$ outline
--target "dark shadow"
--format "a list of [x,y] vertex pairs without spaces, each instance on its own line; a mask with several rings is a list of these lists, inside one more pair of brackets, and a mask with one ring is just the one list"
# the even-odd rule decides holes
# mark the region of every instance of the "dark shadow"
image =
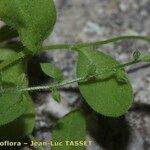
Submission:
[[[90,107],[86,102],[83,102],[82,109],[84,114],[85,114],[87,121],[87,131],[89,132],[90,136],[92,136],[99,145],[107,150],[126,150],[127,147],[130,139],[130,129],[129,125],[124,116],[117,118],[115,118],[105,117],[93,111]],[[142,112],[148,114],[146,115],[150,115],[150,105],[148,104],[136,103],[135,102],[129,111],[129,113],[133,111],[136,112]]]
[[27,70],[29,79],[29,84],[30,86],[35,85],[40,85],[46,83],[49,79],[50,77],[43,73],[41,68],[40,63],[45,63],[47,62],[48,64],[49,60],[49,59],[45,53],[39,55],[35,55],[28,60]]
[[27,120],[31,118],[31,119],[36,116],[33,114],[26,114],[28,115],[23,115],[14,121],[10,123],[3,126],[1,126],[0,131],[0,140],[16,140],[21,139],[22,135],[25,135],[26,133],[26,128]]
[[92,114],[94,115],[87,119],[87,128],[90,134],[96,141],[98,143],[103,147],[108,150],[125,150],[127,145],[128,145],[130,134],[129,130],[129,126],[124,117],[124,116],[114,119],[116,118],[108,118],[104,117],[99,114]]
[[[3,144],[5,145],[3,147],[2,144],[0,149],[5,150],[11,149],[12,150],[17,150],[22,148],[23,146],[24,148],[24,142],[27,143],[27,139],[23,138],[22,139],[22,135],[26,135],[26,120],[32,118],[36,116],[33,114],[26,114],[28,115],[24,115],[20,117],[14,121],[6,125],[0,127],[0,141],[3,142],[7,142]],[[10,142],[14,144],[13,142],[17,142],[15,146],[10,145]]]
[[125,117],[123,116],[119,118],[113,118],[105,117],[93,111],[92,110],[87,104],[84,104],[84,106],[83,110],[87,117],[87,131],[89,132],[90,136],[92,136],[98,144],[107,150],[125,150],[130,138],[130,131],[128,123],[125,119]]
[[[47,57],[46,53],[43,53],[39,55],[35,55],[28,60],[27,69],[28,76],[29,82],[29,87],[32,86],[36,86],[43,85],[47,83],[49,81],[53,82],[54,80],[55,79],[51,78],[45,74],[44,73],[41,68],[40,63],[46,63],[50,62],[50,58]],[[33,92],[30,92],[30,94],[33,98],[34,100],[37,93],[37,91],[31,91]],[[39,92],[45,93],[46,92],[47,93],[48,91],[43,92],[45,91],[40,90],[42,91],[38,91]]]
[[128,111],[134,111],[138,112],[136,111],[140,112],[138,111],[143,112],[147,114],[150,115],[150,105],[149,104],[139,103],[134,103],[130,110]]

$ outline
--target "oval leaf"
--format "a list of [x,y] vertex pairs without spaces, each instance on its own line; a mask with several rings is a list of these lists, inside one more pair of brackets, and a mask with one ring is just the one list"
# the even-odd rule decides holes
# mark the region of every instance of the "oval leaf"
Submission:
[[[55,128],[52,134],[53,141],[59,141],[64,143],[66,141],[83,141],[85,140],[86,132],[86,126],[85,119],[82,115],[81,113],[76,111],[77,112],[72,112],[72,113],[66,116],[59,122],[58,127],[59,128]],[[68,145],[64,144],[63,145],[61,148],[61,150],[68,150],[72,149],[71,146],[66,146]],[[83,146],[79,146],[74,149],[78,150],[83,150],[84,148]],[[60,147],[59,147],[55,146],[57,147],[52,147],[52,150],[60,150]]]
[[58,89],[52,89],[52,96],[54,100],[59,101],[61,100],[60,90],[59,92]]
[[[20,83],[20,77],[22,74],[26,74],[24,73],[25,71],[25,66],[26,68],[24,61],[20,62],[19,62],[15,64],[11,64],[11,66],[1,71],[1,79],[3,83],[5,83],[12,84],[12,83],[16,85],[19,81]],[[11,56],[13,56],[17,54],[18,53],[13,50],[9,49],[1,48],[0,51],[0,61],[3,61],[7,59],[11,58]]]
[[[7,140],[19,140],[32,133],[33,130],[35,125],[35,111],[33,103],[29,95],[27,94],[23,96],[23,99],[26,104],[24,105],[19,105],[19,108],[16,108],[19,109],[20,107],[20,109],[24,110],[24,108],[26,108],[24,114],[17,119],[10,123],[0,127],[0,138],[4,140],[4,139]],[[14,96],[13,97],[14,99]]]
[[14,120],[20,116],[25,112],[26,107],[25,103],[26,104],[24,100],[23,99],[22,94],[20,92],[12,91],[8,91],[3,93],[2,93],[0,97],[0,125],[1,126],[13,121]]
[[[82,95],[90,106],[97,112],[107,116],[115,117],[123,115],[128,110],[132,103],[133,98],[133,94],[131,85],[130,84],[128,80],[127,83],[123,84],[117,82],[114,76],[110,76],[108,79],[106,74],[107,79],[96,81],[83,83],[79,83],[79,88]],[[88,66],[91,63],[95,64],[97,73],[101,73],[106,69],[110,69],[114,66],[118,65],[120,64],[116,60],[109,56],[99,51],[94,50],[89,48],[85,48],[81,50],[79,50],[79,55],[77,67],[77,76],[78,78],[82,77],[86,74]]]
[[34,52],[40,50],[41,50],[42,42],[50,33],[52,30],[56,20],[56,12],[53,0],[5,0],[1,0],[0,3],[0,19],[6,23],[8,25],[16,29],[18,32],[22,42],[30,51]]
[[43,72],[49,76],[57,80],[58,81],[62,81],[63,80],[63,76],[61,72],[55,65],[47,63],[42,63],[41,66]]

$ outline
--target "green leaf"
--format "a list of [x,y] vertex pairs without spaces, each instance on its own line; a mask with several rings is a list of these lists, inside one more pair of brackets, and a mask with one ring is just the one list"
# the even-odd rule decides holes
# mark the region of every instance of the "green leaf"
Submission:
[[87,70],[86,75],[85,75],[87,78],[96,74],[96,66],[92,63],[90,63]]
[[6,25],[1,28],[0,29],[0,42],[5,42],[3,41],[9,40],[18,36],[18,33],[10,27]]
[[[1,71],[1,76],[0,74],[1,79],[1,83],[2,89],[0,97],[0,108],[1,112],[5,112],[1,114],[1,118],[4,118],[0,120],[1,125],[6,124],[0,127],[0,136],[1,140],[19,140],[32,133],[33,129],[35,125],[35,112],[33,103],[30,97],[27,93],[25,93],[19,97],[20,93],[16,94],[14,93],[18,91],[16,91],[7,89],[4,88],[15,88],[19,86],[27,86],[28,80],[27,82],[26,76],[24,72],[25,68],[24,64],[21,62],[14,65]],[[12,57],[10,56],[17,53],[15,52],[4,49],[8,52],[5,53],[5,57],[3,57],[3,60],[7,59],[8,57]],[[3,95],[6,93],[8,95]],[[6,91],[5,93],[3,92],[2,91]],[[2,50],[0,50],[1,54]]]
[[18,53],[18,52],[22,52],[21,51],[26,49],[20,41],[16,41],[12,43],[8,43],[7,42],[6,47],[9,46],[7,47],[13,50]]
[[[86,132],[86,128],[85,119],[82,115],[81,113],[76,111],[77,112],[72,112],[72,113],[64,117],[59,123],[57,129],[56,127],[52,133],[53,142],[54,141],[58,141],[63,142],[63,147],[62,145],[61,150],[74,150],[74,149],[78,150],[82,150],[85,148],[82,146],[75,146],[77,147],[70,146],[66,146],[65,141],[83,141],[85,140]],[[57,147],[52,147],[52,150],[60,150],[60,147],[59,147],[55,146]]]
[[20,62],[17,64],[13,65],[9,68],[7,68],[3,71],[2,72],[2,81],[5,82],[10,83],[14,83],[14,84],[18,83],[19,75],[23,73],[24,71],[23,67],[24,67],[22,63]]
[[5,22],[5,23],[18,31],[20,37],[22,42],[30,51],[35,52],[41,50],[42,45],[42,41],[50,34],[53,29],[56,19],[56,12],[53,0],[5,0],[0,0],[0,19]]
[[4,125],[10,122],[11,122],[20,116],[25,112],[26,107],[25,103],[26,104],[24,100],[23,99],[21,92],[17,92],[13,90],[12,90],[5,92],[1,94],[0,99],[0,126]]
[[150,62],[150,55],[146,55],[148,56],[145,56],[141,59],[145,62]]
[[[19,140],[23,138],[32,133],[33,130],[35,125],[35,109],[32,101],[29,95],[26,93],[27,94],[23,95],[23,101],[25,101],[26,105],[19,105],[17,109],[21,108],[19,109],[23,110],[24,108],[25,110],[24,114],[17,119],[10,123],[0,127],[0,139],[5,140]],[[15,97],[14,95],[13,98]]]
[[[79,88],[82,95],[90,106],[97,112],[102,114],[106,116],[117,117],[123,115],[130,107],[132,103],[133,99],[133,93],[132,88],[128,80],[126,84],[120,84],[120,83],[116,81],[115,77],[111,72],[111,76],[109,76],[109,78],[105,72],[103,76],[104,80],[92,81],[84,83],[79,82]],[[80,50],[79,51],[79,55],[77,67],[77,78],[84,77],[84,76],[90,63],[92,62],[95,64],[96,68],[96,72],[100,74],[104,72],[106,70],[113,70],[113,67],[120,64],[116,60],[100,51],[93,50],[89,48],[84,48]],[[106,74],[106,79],[105,76],[104,76]]]
[[134,60],[138,60],[139,59],[141,55],[140,51],[136,49],[133,53],[133,58]]
[[24,48],[25,50],[25,48],[20,41],[13,41],[11,42],[7,42],[3,45],[2,45],[0,49],[7,49],[17,52],[21,52]]
[[[1,71],[1,74],[2,82],[8,83],[12,83],[14,84],[18,83],[19,78],[22,73],[24,73],[25,69],[25,64],[23,62],[19,62],[15,64],[13,64],[9,67],[4,69],[4,70]],[[16,52],[12,50],[8,49],[3,49],[5,48],[1,49],[0,50],[0,61],[3,61],[7,59],[16,54]]]
[[47,63],[42,63],[41,66],[43,72],[49,76],[52,77],[58,81],[62,81],[63,80],[63,76],[61,72],[55,65]]
[[22,87],[26,86],[27,88],[28,84],[28,81],[26,77],[26,74],[25,73],[21,73],[17,78],[17,80],[16,84],[18,87]]
[[15,55],[16,53],[12,50],[8,48],[0,48],[0,61],[3,61],[8,58],[12,56],[10,55]]
[[116,73],[116,80],[121,83],[128,83],[128,79],[124,71],[119,69]]
[[61,96],[59,91],[57,90],[59,89],[53,89],[52,92],[52,96],[54,100],[59,101],[61,100]]

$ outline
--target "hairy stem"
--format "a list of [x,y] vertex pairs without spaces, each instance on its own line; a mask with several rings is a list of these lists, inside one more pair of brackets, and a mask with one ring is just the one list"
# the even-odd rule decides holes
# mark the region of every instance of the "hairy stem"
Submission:
[[106,44],[115,42],[119,41],[132,39],[133,40],[143,40],[149,42],[150,42],[150,36],[116,36],[118,37],[114,37],[106,40],[91,42],[84,43],[80,43],[64,44],[57,44],[46,46],[43,47],[43,50],[59,49],[66,49],[73,50],[77,47],[79,48],[83,47],[92,46],[98,46]]
[[26,88],[19,90],[22,91],[31,91],[42,90],[46,90],[55,88],[59,88],[67,85],[70,84],[77,82],[81,82],[81,81],[85,80],[85,77],[81,77],[83,78],[78,78],[71,80],[66,80],[59,83],[54,84],[56,83],[50,85],[44,86],[39,86]]
[[26,56],[28,56],[26,55],[28,54],[23,51],[20,52],[16,54],[17,55],[12,56],[8,59],[7,59],[1,63],[0,64],[0,70],[1,70],[5,68],[19,60],[25,57]]
[[[142,40],[150,42],[150,37],[148,36],[117,36],[119,37],[114,37],[106,40],[91,42],[85,43],[81,43],[65,44],[57,44],[46,46],[45,46],[41,49],[44,51],[51,50],[62,49],[75,50],[76,52],[76,48],[80,48],[90,46],[98,46],[110,43],[119,41],[124,40],[132,39],[135,40]],[[30,54],[28,53],[24,53],[26,52],[22,51],[20,52],[14,56],[13,56],[10,58],[6,60],[1,63],[0,64],[0,70],[4,69],[5,68],[11,64],[17,62],[19,60],[24,58]]]
[[92,75],[88,77],[82,77],[71,80],[66,80],[59,83],[55,83],[50,85],[44,86],[28,87],[29,88],[20,89],[20,91],[30,91],[45,90],[50,90],[54,88],[60,88],[66,86],[66,85],[78,82],[78,83],[85,82],[86,82],[90,79],[94,77],[96,77],[104,74],[105,73],[109,73],[109,72],[114,70],[117,69],[121,69],[128,66],[141,62],[142,60],[134,60],[123,64],[117,65],[112,68],[104,70],[103,71],[103,72],[98,74]]

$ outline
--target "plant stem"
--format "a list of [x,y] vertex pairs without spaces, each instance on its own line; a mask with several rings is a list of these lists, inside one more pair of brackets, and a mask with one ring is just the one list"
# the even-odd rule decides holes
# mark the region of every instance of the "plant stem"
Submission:
[[[76,50],[77,46],[79,48],[91,46],[98,46],[110,43],[119,41],[124,40],[130,39],[137,40],[142,40],[150,42],[150,37],[148,36],[117,36],[119,37],[115,37],[105,40],[92,42],[82,43],[65,44],[57,44],[46,46],[44,46],[42,50],[45,51],[49,50],[64,49],[73,50],[78,51]],[[22,51],[18,53],[14,56],[13,56],[10,58],[6,60],[1,63],[0,64],[0,70],[4,69],[5,68],[11,64],[14,63],[19,60],[24,58],[30,54],[28,53],[24,53],[26,52]]]
[[81,82],[81,81],[85,80],[85,77],[81,77],[83,78],[78,78],[71,80],[66,80],[59,83],[53,84],[46,86],[40,86],[32,87],[21,89],[19,90],[22,91],[30,91],[43,90],[47,90],[55,88],[59,88],[64,86],[70,84],[77,82]]
[[12,56],[8,59],[7,59],[1,63],[0,64],[0,70],[1,70],[12,64],[21,59],[25,57],[26,56],[28,55],[23,51],[20,52],[16,54],[17,55]]
[[118,69],[125,68],[123,67],[129,66],[133,64],[135,64],[141,62],[142,60],[135,60],[122,64],[115,66],[112,68],[104,70],[103,72],[98,74],[92,75],[87,78],[88,77],[82,77],[71,80],[66,80],[59,83],[54,84],[56,83],[50,85],[44,86],[28,87],[29,88],[20,89],[20,91],[30,91],[45,90],[50,90],[54,88],[60,88],[69,84],[71,84],[76,82],[80,83],[78,82],[85,82],[89,80],[91,78],[102,75],[105,73],[107,73],[113,70]]
[[122,64],[117,67],[116,68],[116,69],[121,68],[123,68],[131,65],[136,64],[140,62],[142,62],[142,60],[138,59],[140,60],[135,60]]
[[98,46],[106,44],[115,42],[129,39],[138,40],[142,40],[150,42],[150,36],[116,36],[118,37],[114,37],[106,40],[91,42],[84,43],[80,43],[64,44],[57,44],[46,46],[43,47],[44,52],[45,50],[64,49],[74,50],[77,46],[79,48],[83,47],[94,46]]

